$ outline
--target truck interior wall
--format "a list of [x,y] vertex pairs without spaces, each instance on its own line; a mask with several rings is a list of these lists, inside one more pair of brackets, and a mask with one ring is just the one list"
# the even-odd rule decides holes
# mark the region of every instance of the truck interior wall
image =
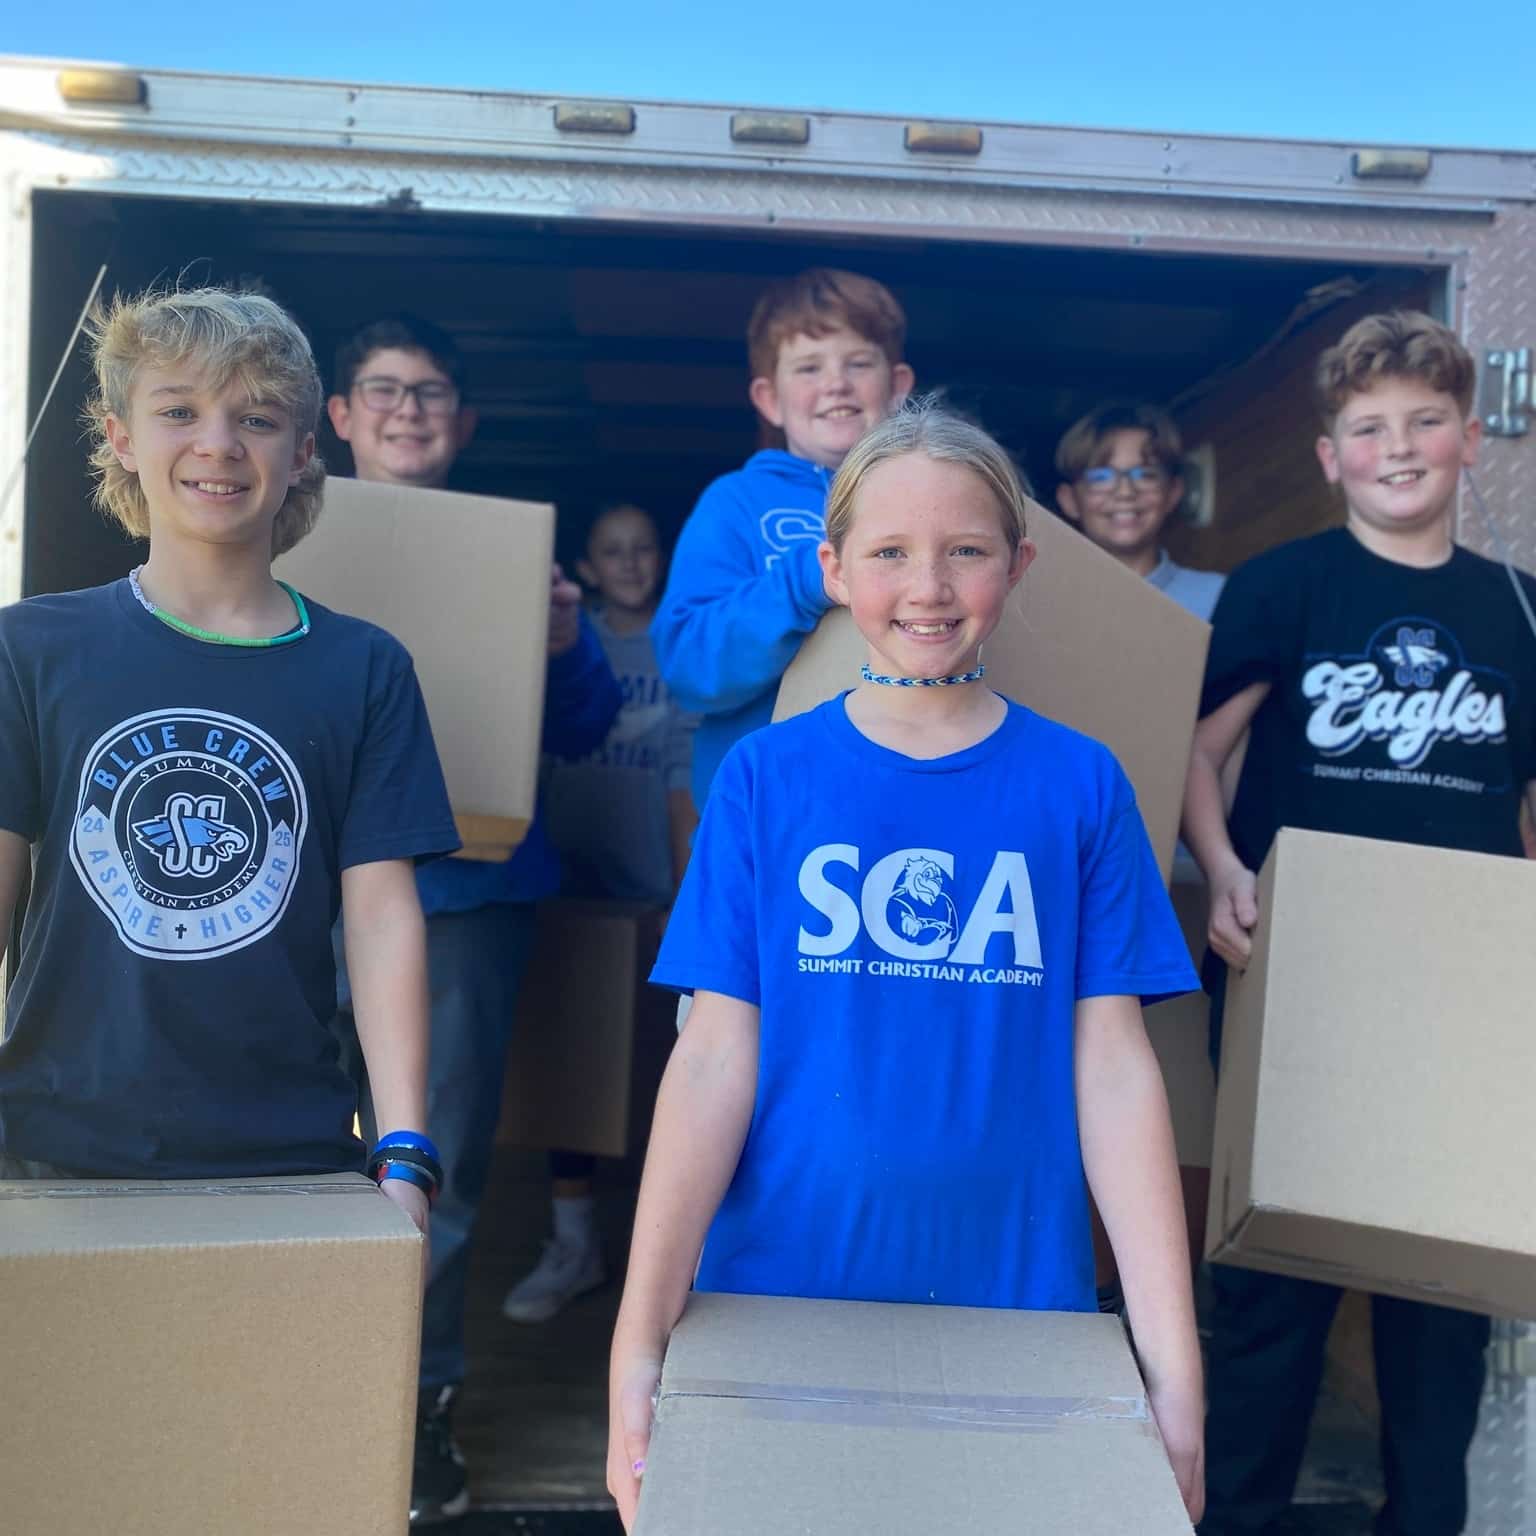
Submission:
[[1213,376],[1177,405],[1177,414],[1187,445],[1206,448],[1213,469],[1214,515],[1208,523],[1175,522],[1166,536],[1175,558],[1197,568],[1229,570],[1251,556],[1288,539],[1303,536],[1343,521],[1343,502],[1323,478],[1313,447],[1321,426],[1312,386],[1317,357],[1360,317],[1390,306],[1442,312],[1445,276],[1414,271],[1381,276],[1358,293],[1300,320],[1295,329],[1228,372]]
[[[90,488],[80,416],[91,386],[86,347],[78,344],[69,357],[52,401],[40,422],[28,460],[23,579],[26,594],[96,585],[121,575],[133,561],[136,546],[89,509]],[[28,418],[34,420],[101,263],[110,261],[108,284],[131,282],[133,256],[114,249],[115,224],[107,198],[38,198],[35,205],[28,378]]]
[[[108,291],[168,280],[260,282],[305,323],[328,385],[336,348],[356,326],[382,313],[413,309],[447,327],[460,343],[480,426],[454,477],[460,488],[557,502],[563,554],[573,554],[590,513],[606,499],[640,501],[674,534],[700,489],[762,444],[747,398],[743,335],[754,300],[768,279],[815,263],[851,267],[887,281],[910,314],[908,354],[922,388],[942,387],[987,424],[1019,457],[1043,501],[1054,502],[1053,444],[1072,419],[1108,395],[1189,402],[1181,412],[1192,442],[1211,440],[1217,461],[1214,521],[1181,534],[1194,561],[1226,568],[1252,545],[1308,528],[1328,512],[1310,458],[1314,419],[1302,385],[1304,354],[1337,334],[1343,315],[1426,291],[1435,274],[1339,263],[974,243],[621,227],[381,209],[327,209],[57,192],[36,195],[32,395],[39,400],[99,262],[109,262]],[[79,418],[87,381],[83,357],[76,355],[39,434],[28,477],[27,591],[90,585],[120,575],[139,554],[90,509]],[[349,454],[324,428],[320,445],[334,471],[350,472]],[[1315,308],[1311,326],[1277,346],[1274,339]]]

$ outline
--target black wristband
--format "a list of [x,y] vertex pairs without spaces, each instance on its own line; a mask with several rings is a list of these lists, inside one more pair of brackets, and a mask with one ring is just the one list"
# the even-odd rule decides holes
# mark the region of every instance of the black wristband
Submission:
[[391,1164],[415,1169],[431,1180],[434,1189],[440,1189],[443,1182],[443,1170],[438,1160],[419,1148],[400,1146],[389,1146],[378,1149],[368,1162],[368,1175],[377,1181],[383,1168]]

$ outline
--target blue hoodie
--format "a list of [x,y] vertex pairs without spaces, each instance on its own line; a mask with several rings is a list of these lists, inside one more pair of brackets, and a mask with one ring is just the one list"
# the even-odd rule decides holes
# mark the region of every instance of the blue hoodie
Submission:
[[[531,902],[553,893],[562,880],[559,859],[548,838],[537,810],[524,839],[505,862],[442,858],[417,869],[417,880],[424,916],[465,911],[496,903]],[[602,744],[623,703],[620,690],[589,617],[581,614],[579,640],[571,650],[548,661],[542,740],[543,750],[561,758],[578,759]]]
[[694,800],[702,811],[713,777],[728,749],[742,736],[770,722],[778,683],[805,638],[832,604],[824,591],[817,550],[824,536],[824,511],[831,471],[780,449],[756,452],[741,469],[715,480],[703,493],[679,537],[666,589],[650,630],[663,680],[684,709],[702,716],[694,741],[691,781]]

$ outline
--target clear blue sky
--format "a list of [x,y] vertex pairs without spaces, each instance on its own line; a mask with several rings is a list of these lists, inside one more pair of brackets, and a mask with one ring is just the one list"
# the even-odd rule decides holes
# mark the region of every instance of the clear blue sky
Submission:
[[2,51],[176,68],[643,99],[671,99],[1013,121],[1417,144],[1536,149],[1530,82],[1536,73],[1536,4],[1523,0],[1476,6],[1449,0],[1113,0],[777,0],[429,0],[329,5],[320,0],[274,0],[210,6],[134,6],[100,0],[11,5],[0,31]]

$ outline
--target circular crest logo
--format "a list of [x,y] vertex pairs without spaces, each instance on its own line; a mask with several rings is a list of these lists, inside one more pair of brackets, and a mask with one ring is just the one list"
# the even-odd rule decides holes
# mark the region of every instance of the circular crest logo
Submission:
[[122,722],[97,740],[83,765],[70,859],[85,886],[130,949],[151,959],[198,960],[232,952],[261,938],[280,920],[293,889],[307,823],[307,804],[302,783],[288,755],[271,737],[237,717],[203,710],[161,710]]

